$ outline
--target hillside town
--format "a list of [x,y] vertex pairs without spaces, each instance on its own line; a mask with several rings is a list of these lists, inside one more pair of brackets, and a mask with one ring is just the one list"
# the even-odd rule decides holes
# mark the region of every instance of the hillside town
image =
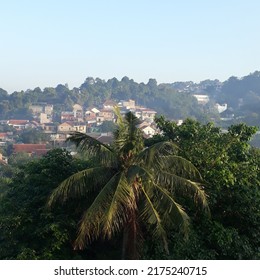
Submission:
[[[60,122],[53,122],[54,110],[54,105],[45,103],[36,103],[29,106],[29,108],[32,113],[33,120],[19,119],[0,120],[0,124],[6,128],[6,131],[0,133],[0,147],[5,148],[11,146],[9,154],[26,153],[31,156],[40,156],[46,154],[48,150],[57,147],[66,147],[66,140],[70,134],[75,131],[85,133],[93,137],[106,144],[110,144],[113,140],[113,136],[112,131],[101,132],[100,127],[106,122],[112,124],[116,123],[116,116],[114,108],[118,107],[122,115],[129,111],[133,112],[140,121],[139,127],[143,133],[145,138],[149,138],[159,132],[154,122],[154,118],[157,112],[155,110],[136,105],[136,101],[131,99],[127,101],[123,100],[118,103],[112,100],[105,101],[100,108],[94,107],[85,108],[78,104],[74,104],[70,111],[64,111],[60,112]],[[21,143],[18,136],[26,130],[37,131],[46,135],[46,137],[38,143]],[[0,162],[7,163],[8,159],[0,153]]]
[[[85,133],[105,144],[111,144],[113,141],[113,135],[112,131],[115,126],[116,120],[115,108],[118,108],[122,116],[130,110],[140,121],[139,127],[143,134],[144,138],[150,138],[160,132],[155,123],[154,118],[157,113],[156,110],[137,105],[135,100],[131,99],[127,100],[122,100],[118,102],[111,99],[106,101],[100,106],[85,107],[76,103],[72,105],[70,110],[66,111],[56,112],[53,105],[46,102],[41,102],[33,103],[28,107],[33,119],[14,119],[0,120],[0,124],[2,128],[0,132],[0,148],[5,149],[5,153],[0,152],[0,164],[7,164],[8,160],[8,156],[19,153],[25,153],[30,156],[35,157],[45,155],[51,148],[69,148],[66,140],[72,132],[80,132]],[[37,140],[29,141],[23,141],[19,136],[26,132],[30,131],[32,135],[37,132],[44,136]],[[204,106],[210,101],[209,96],[204,94],[193,94],[199,105]],[[227,104],[220,105],[216,102],[215,109],[221,114],[227,110]],[[183,122],[182,118],[174,121],[180,126]],[[102,129],[103,124],[107,124],[107,129]]]

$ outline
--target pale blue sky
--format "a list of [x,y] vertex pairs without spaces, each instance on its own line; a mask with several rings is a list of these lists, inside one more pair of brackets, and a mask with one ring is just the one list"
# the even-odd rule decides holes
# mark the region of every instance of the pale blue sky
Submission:
[[0,2],[0,88],[4,88],[10,93],[16,90],[32,89],[38,86],[45,87],[68,83],[70,88],[81,85],[87,76],[98,77],[106,80],[115,77],[121,79],[124,75],[138,82],[147,82],[149,78],[155,78],[159,83],[192,80],[197,82],[208,78],[224,80],[233,75],[240,77],[260,69],[260,0],[254,0],[193,0],[84,0],[6,0]]

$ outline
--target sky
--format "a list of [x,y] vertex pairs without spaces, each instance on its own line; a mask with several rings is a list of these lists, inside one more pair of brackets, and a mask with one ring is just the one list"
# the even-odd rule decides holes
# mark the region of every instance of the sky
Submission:
[[119,79],[126,76],[138,82],[147,83],[150,77],[156,79],[158,83],[182,81],[191,81],[198,82],[208,79],[217,79],[224,81],[231,76],[242,77],[260,69],[260,0],[150,0],[7,0],[0,0],[0,87],[10,92],[31,89],[38,87],[44,88],[50,86],[55,87],[59,84],[68,84],[70,88],[79,87],[87,77],[98,77],[105,80],[115,77]]

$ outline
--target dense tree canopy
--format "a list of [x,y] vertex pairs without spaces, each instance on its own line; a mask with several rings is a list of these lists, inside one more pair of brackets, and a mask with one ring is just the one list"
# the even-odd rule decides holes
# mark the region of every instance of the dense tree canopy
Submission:
[[154,240],[162,240],[161,246],[169,254],[168,243],[168,230],[178,227],[182,228],[183,232],[187,234],[188,222],[189,218],[178,201],[178,196],[184,199],[192,198],[201,209],[208,210],[206,198],[203,190],[197,180],[201,180],[200,175],[191,163],[178,155],[176,146],[171,142],[161,142],[144,149],[141,131],[137,128],[138,120],[130,111],[123,119],[118,112],[118,127],[114,134],[114,143],[110,146],[105,145],[85,134],[77,132],[72,134],[69,140],[75,143],[80,150],[93,158],[95,166],[79,172],[71,176],[59,185],[52,194],[49,201],[50,207],[60,202],[65,202],[73,198],[89,200],[89,194],[95,193],[95,198],[85,211],[80,222],[79,232],[75,244],[75,248],[82,249],[99,238],[110,239],[123,232],[122,257],[135,259],[142,256],[139,244],[143,226],[153,236]]
[[[212,218],[211,222],[202,223],[199,227],[196,223],[196,230],[193,237],[200,243],[201,249],[210,249],[208,257],[213,257],[223,259],[234,259],[259,258],[260,233],[260,213],[259,209],[260,201],[260,179],[259,150],[250,147],[248,142],[256,131],[256,127],[249,127],[244,124],[232,125],[225,134],[220,129],[209,123],[204,125],[192,120],[186,120],[183,125],[177,126],[174,122],[168,121],[162,117],[157,119],[157,123],[164,133],[161,137],[172,140],[180,146],[181,155],[193,162],[201,173],[206,182],[206,190],[211,211]],[[197,250],[197,254],[202,253]]]
[[[138,201],[138,214],[142,215],[138,222],[138,228],[144,237],[141,241],[140,257],[144,259],[259,259],[260,237],[260,149],[250,147],[249,142],[257,128],[242,124],[234,125],[224,132],[210,123],[204,124],[188,119],[181,126],[160,116],[156,121],[163,134],[145,141],[145,146],[149,148],[143,150],[143,141],[136,141],[136,132],[129,119],[128,126],[123,125],[115,134],[115,146],[107,146],[78,135],[75,139],[81,147],[82,141],[89,147],[94,148],[92,155],[83,153],[83,159],[79,159],[62,150],[53,150],[43,157],[32,161],[28,156],[20,155],[10,159],[9,165],[0,164],[0,259],[120,259],[122,252],[123,236],[129,229],[125,223],[131,221],[129,212],[123,215],[122,220],[115,213],[121,213],[120,209],[133,209],[126,204]],[[185,240],[182,233],[169,222],[174,212],[166,214],[163,209],[167,209],[171,196],[177,204],[185,206],[185,215],[181,209],[179,217],[189,217],[189,233]],[[194,187],[191,181],[197,181],[200,173],[203,179],[203,184],[211,214],[210,218],[199,211],[200,207],[192,199],[195,189],[188,193],[188,187]],[[92,229],[98,229],[91,237],[92,243],[87,242],[83,226],[81,238],[86,247],[84,250],[73,250],[77,237],[78,222],[92,213],[95,220],[87,219],[87,223],[95,222]],[[176,188],[172,188],[171,181],[176,174],[191,180],[185,188],[179,188],[186,181],[180,178]],[[70,184],[85,174],[86,182],[91,181],[91,189],[84,189],[85,184]],[[49,210],[46,205],[51,194],[56,206]],[[131,190],[132,183],[140,191],[136,197]],[[162,220],[151,213],[153,204]],[[107,209],[113,200],[118,199],[119,204]],[[99,238],[103,232],[108,238],[111,232],[111,240]],[[195,173],[190,173],[191,169],[190,161],[196,166]],[[90,173],[97,167],[108,172],[97,172]],[[99,149],[103,149],[102,156],[97,158]],[[99,208],[99,201],[104,207],[98,211],[93,211]],[[177,165],[172,159],[180,158]],[[167,169],[172,172],[165,175]],[[62,206],[59,201],[66,201]],[[147,203],[149,197],[152,204]],[[169,254],[164,249],[168,247]],[[107,182],[106,177],[112,178]],[[97,217],[98,213],[105,214]],[[116,227],[115,231],[108,230]],[[82,214],[87,209],[82,219]],[[98,223],[100,228],[95,228]],[[158,240],[166,240],[166,243]]]

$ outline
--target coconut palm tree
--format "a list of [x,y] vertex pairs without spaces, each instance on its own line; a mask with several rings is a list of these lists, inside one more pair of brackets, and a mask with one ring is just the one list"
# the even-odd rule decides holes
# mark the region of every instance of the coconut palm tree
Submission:
[[148,148],[144,148],[142,133],[137,127],[138,119],[131,113],[127,113],[124,118],[116,110],[118,127],[114,134],[114,142],[110,147],[83,133],[75,132],[68,139],[77,145],[79,152],[84,152],[95,161],[95,166],[76,173],[65,180],[53,191],[48,202],[51,207],[58,202],[63,203],[72,198],[83,198],[87,200],[91,193],[95,193],[95,198],[88,209],[84,212],[80,223],[77,237],[75,241],[75,249],[82,249],[88,244],[99,238],[105,238],[110,239],[118,233],[123,231],[122,258],[138,259],[139,255],[138,243],[142,234],[141,227],[146,226],[153,236],[161,241],[166,252],[168,252],[167,230],[174,227],[178,227],[187,233],[189,223],[189,219],[182,206],[176,202],[176,197],[180,195],[192,198],[198,206],[204,209],[208,208],[205,194],[198,181],[202,180],[196,168],[188,161],[177,155],[177,147],[171,142],[160,142]]

